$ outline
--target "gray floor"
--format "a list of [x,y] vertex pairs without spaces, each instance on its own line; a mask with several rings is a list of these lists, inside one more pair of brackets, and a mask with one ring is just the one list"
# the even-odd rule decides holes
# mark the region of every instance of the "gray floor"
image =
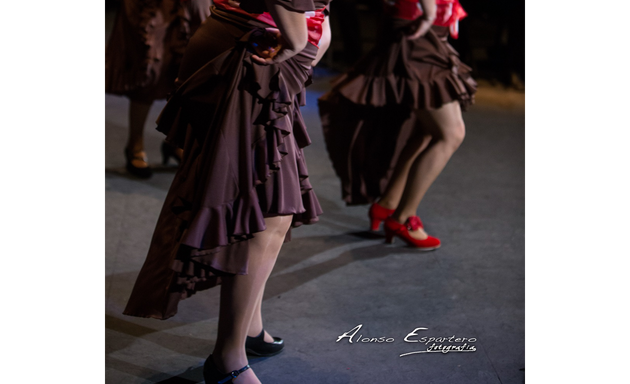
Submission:
[[[477,105],[465,114],[468,137],[426,196],[419,211],[428,231],[444,241],[441,250],[421,254],[398,243],[385,246],[382,236],[367,232],[367,207],[345,207],[340,198],[339,184],[325,151],[315,100],[327,87],[327,78],[319,77],[308,93],[308,105],[303,111],[313,142],[306,152],[312,182],[325,212],[318,224],[293,230],[293,241],[284,245],[267,287],[263,310],[266,330],[285,339],[287,349],[277,357],[250,360],[262,383],[366,383],[387,382],[410,383],[524,383],[524,95],[493,88],[481,88]],[[157,103],[151,111],[146,131],[147,152],[157,171],[153,178],[144,182],[125,175],[122,153],[126,134],[127,99],[108,95],[106,99],[106,370],[107,383],[194,383],[203,381],[200,366],[212,347],[216,336],[219,288],[201,292],[180,304],[178,315],[166,321],[127,317],[121,314],[146,253],[155,222],[175,169],[158,165],[161,137],[152,124],[164,103]],[[438,337],[474,338],[475,352],[421,353],[400,357],[404,353],[427,350],[427,344],[405,342],[404,337],[418,327],[427,327],[411,339]],[[362,323],[362,329],[354,336],[394,338],[391,343],[336,342],[337,337]],[[448,341],[436,344],[463,345]]]

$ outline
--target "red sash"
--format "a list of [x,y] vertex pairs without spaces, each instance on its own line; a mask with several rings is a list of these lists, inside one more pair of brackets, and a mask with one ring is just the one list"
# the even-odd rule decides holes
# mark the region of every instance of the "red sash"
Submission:
[[[249,13],[241,9],[238,2],[231,0],[214,0],[213,3],[217,8],[247,16],[251,18],[262,22],[269,25],[271,27],[277,28],[276,24],[271,16],[268,12],[257,14],[253,13]],[[305,12],[307,18],[308,38],[308,42],[312,43],[313,45],[318,46],[320,40],[322,35],[322,24],[325,18],[325,13],[324,15],[325,7],[324,9],[313,11]]]

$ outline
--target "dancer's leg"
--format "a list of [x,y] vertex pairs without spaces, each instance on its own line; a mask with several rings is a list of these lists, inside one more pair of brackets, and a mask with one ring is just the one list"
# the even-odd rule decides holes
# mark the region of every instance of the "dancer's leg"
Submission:
[[[455,101],[444,105],[437,110],[420,110],[416,112],[420,124],[430,132],[432,139],[428,146],[412,163],[404,190],[399,204],[392,216],[393,220],[403,223],[411,216],[415,215],[420,202],[431,185],[443,169],[450,158],[462,142],[465,136],[465,127],[462,117],[459,103]],[[425,232],[422,229],[409,233],[420,240],[426,238]]]
[[[222,278],[220,315],[217,340],[213,354],[214,361],[218,368],[224,372],[239,369],[247,364],[247,359],[245,351],[245,340],[259,300],[266,282],[272,270],[281,247],[292,220],[292,216],[280,216],[265,219],[267,230],[255,234],[248,245],[250,255],[248,265],[248,275],[238,275]],[[233,382],[245,384],[256,384],[260,383],[251,369],[242,374]]]
[[[264,296],[264,286],[260,293],[248,332],[246,336],[254,337],[258,336],[263,329],[262,312],[261,312],[263,296]],[[264,337],[264,341],[271,343],[274,341],[273,337],[265,330]]]
[[[144,143],[143,139],[144,127],[149,112],[152,105],[151,101],[146,101],[130,100],[129,111],[129,125],[127,145],[128,150],[133,154],[136,154],[140,152],[144,152]],[[145,168],[149,164],[137,158],[132,160],[132,166],[139,168]]]
[[397,161],[394,171],[386,188],[379,200],[378,204],[387,209],[397,209],[406,184],[409,171],[414,161],[422,151],[426,149],[431,140],[431,136],[426,134],[422,129],[416,129],[413,136],[408,140]]

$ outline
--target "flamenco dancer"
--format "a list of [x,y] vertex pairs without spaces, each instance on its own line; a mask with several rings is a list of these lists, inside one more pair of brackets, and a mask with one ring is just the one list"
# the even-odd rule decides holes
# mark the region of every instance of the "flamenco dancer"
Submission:
[[[148,178],[153,175],[144,149],[143,132],[148,113],[155,100],[164,99],[173,89],[180,62],[189,39],[210,13],[211,0],[123,0],[121,8],[118,12],[111,36],[106,49],[106,93],[129,97],[129,126],[127,144],[125,148],[126,168],[128,172],[140,178]],[[163,142],[161,149],[164,165],[171,156],[177,161],[181,160],[181,152]]]
[[327,148],[337,174],[341,178],[343,199],[349,204],[373,203],[368,211],[372,230],[378,230],[383,220],[387,243],[391,243],[396,236],[418,250],[433,250],[440,247],[440,240],[427,234],[416,212],[426,192],[464,139],[465,129],[461,111],[472,104],[477,85],[470,75],[471,69],[460,61],[457,53],[447,42],[448,34],[457,39],[459,20],[467,15],[457,0],[413,0],[396,0],[385,4],[386,19],[380,42],[348,72],[334,81],[332,90],[320,98],[319,107]]
[[322,211],[310,184],[302,148],[310,142],[299,108],[311,66],[317,63],[327,48],[330,36],[327,18],[326,0],[245,0],[239,4],[231,0],[215,0],[210,16],[190,40],[180,67],[176,89],[158,119],[158,130],[166,134],[168,143],[183,149],[183,158],[168,193],[155,230],[147,258],[141,270],[124,313],[128,315],[164,319],[176,315],[178,302],[199,291],[221,284],[221,300],[217,340],[213,351],[204,364],[205,383],[260,383],[247,361],[246,352],[266,357],[280,352],[284,345],[281,339],[271,337],[263,328],[261,310],[264,288],[283,242],[289,239],[289,228],[316,222]]

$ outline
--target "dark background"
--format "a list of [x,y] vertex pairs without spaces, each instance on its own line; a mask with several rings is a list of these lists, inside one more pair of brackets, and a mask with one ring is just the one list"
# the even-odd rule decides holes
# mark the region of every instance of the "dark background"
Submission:
[[[469,16],[460,21],[460,31],[458,40],[450,39],[451,43],[460,54],[462,61],[473,68],[475,78],[480,78],[520,88],[524,88],[525,72],[525,0],[500,1],[496,0],[477,1],[459,0]],[[381,0],[335,0],[332,4],[331,22],[333,34],[333,44],[324,64],[334,69],[343,71],[371,48],[376,40],[381,10]]]
[[[525,0],[500,1],[496,0],[475,1],[471,0],[459,0],[469,16],[461,21],[459,39],[450,39],[451,43],[460,54],[462,61],[473,68],[473,76],[477,79],[483,79],[495,84],[501,84],[523,90],[525,78]],[[333,41],[327,54],[320,65],[336,71],[344,71],[372,47],[376,40],[383,0],[334,0],[332,4],[331,21]],[[106,10],[115,10],[121,0],[106,0]]]

